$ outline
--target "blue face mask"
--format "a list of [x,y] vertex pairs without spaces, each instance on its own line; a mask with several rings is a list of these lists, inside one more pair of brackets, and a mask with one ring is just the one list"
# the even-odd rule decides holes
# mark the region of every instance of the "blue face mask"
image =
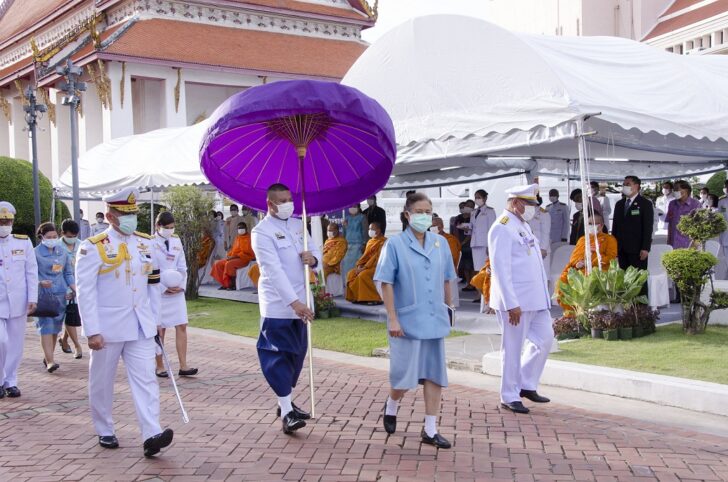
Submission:
[[40,242],[49,249],[51,249],[55,248],[58,244],[59,240],[57,239],[44,239]]
[[421,233],[426,232],[432,225],[432,214],[410,214],[409,225],[415,230]]
[[118,216],[119,224],[119,230],[123,233],[127,235],[132,235],[137,228],[137,215],[133,214],[131,215]]

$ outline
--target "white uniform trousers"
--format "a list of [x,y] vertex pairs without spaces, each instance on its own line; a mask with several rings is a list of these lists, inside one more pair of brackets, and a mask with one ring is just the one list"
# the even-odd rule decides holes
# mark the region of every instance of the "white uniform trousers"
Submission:
[[487,248],[484,246],[480,247],[471,247],[474,270],[477,273],[484,267],[487,260]]
[[112,412],[114,393],[114,382],[119,359],[123,358],[134,402],[143,440],[162,432],[159,422],[160,409],[159,394],[159,387],[155,374],[155,343],[153,338],[121,342],[107,342],[103,350],[91,350],[89,370],[89,401],[92,418],[98,436],[109,436],[115,434]]
[[2,386],[5,388],[17,386],[17,373],[23,355],[24,339],[28,315],[21,315],[23,316],[6,319],[0,319],[0,373],[3,381]]
[[719,251],[718,259],[719,261],[718,265],[714,268],[715,274],[715,279],[722,280],[728,279],[728,246],[723,245]]
[[[507,311],[496,311],[497,317],[502,329],[502,364],[501,401],[505,403],[521,401],[520,390],[536,390],[548,356],[553,341],[554,335],[551,316],[548,310],[526,311],[521,313],[520,322],[517,326],[510,325]],[[524,340],[526,345],[524,350]]]

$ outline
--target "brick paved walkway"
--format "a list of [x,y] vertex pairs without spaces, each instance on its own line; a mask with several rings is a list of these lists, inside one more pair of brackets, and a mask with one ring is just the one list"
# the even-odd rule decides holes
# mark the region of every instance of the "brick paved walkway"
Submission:
[[[728,480],[728,439],[553,405],[535,408],[529,416],[518,416],[499,410],[497,394],[455,385],[444,391],[441,432],[455,444],[452,450],[442,451],[418,443],[424,406],[420,394],[407,396],[400,410],[398,433],[388,437],[381,427],[381,410],[387,387],[387,372],[321,360],[317,363],[319,419],[292,437],[282,435],[275,415],[273,398],[259,372],[254,348],[237,342],[195,335],[191,356],[201,369],[201,377],[181,381],[183,393],[192,422],[182,425],[171,388],[164,382],[162,403],[163,421],[175,430],[175,443],[157,459],[147,460],[142,456],[136,419],[125,380],[120,380],[115,412],[120,450],[103,450],[97,444],[86,405],[87,358],[75,362],[70,355],[58,354],[61,369],[51,376],[43,371],[37,335],[29,330],[26,340],[26,354],[21,370],[22,399],[0,399],[0,480],[321,480],[435,480],[464,482],[470,480]],[[307,407],[306,387],[301,387],[296,401]]]

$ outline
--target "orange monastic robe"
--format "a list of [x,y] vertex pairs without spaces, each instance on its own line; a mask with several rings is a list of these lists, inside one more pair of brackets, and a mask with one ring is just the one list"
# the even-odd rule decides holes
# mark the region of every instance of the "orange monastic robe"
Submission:
[[259,265],[256,263],[249,269],[248,274],[249,277],[253,283],[256,288],[257,288],[259,279],[260,277],[260,272]]
[[448,233],[444,233],[440,234],[447,240],[452,256],[456,272],[457,272],[457,267],[461,253],[461,244],[457,237]]
[[236,236],[233,246],[227,254],[228,257],[234,257],[234,259],[228,260],[219,260],[214,263],[211,276],[219,282],[223,286],[227,288],[230,287],[230,280],[235,278],[237,269],[246,267],[255,257],[252,247],[250,234],[245,234]]
[[368,241],[364,252],[357,262],[355,267],[364,269],[358,273],[356,269],[350,270],[347,275],[346,292],[346,300],[354,302],[380,302],[382,301],[376,289],[373,279],[381,250],[386,240],[385,236],[379,236]]
[[330,273],[340,274],[340,264],[346,253],[348,248],[348,244],[346,240],[343,236],[338,236],[331,239],[327,239],[323,248],[323,269],[324,277],[327,277]]
[[473,286],[483,295],[485,303],[488,304],[489,302],[490,291],[491,281],[491,276],[490,259],[487,259],[485,264],[481,271],[477,274],[471,279],[470,284]]
[[[617,241],[615,237],[609,234],[603,233],[599,233],[597,236],[601,258],[601,270],[607,270],[611,261],[617,257],[618,247]],[[568,283],[568,274],[571,269],[577,269],[576,264],[585,261],[585,236],[579,238],[569,261],[565,267],[560,278],[560,282]],[[590,242],[592,267],[597,267],[599,262],[596,252],[596,247],[593,235],[591,235]],[[559,303],[566,313],[572,311],[571,307],[562,303],[559,299]],[[556,290],[558,300],[559,289],[557,283]],[[584,267],[579,270],[584,272]]]

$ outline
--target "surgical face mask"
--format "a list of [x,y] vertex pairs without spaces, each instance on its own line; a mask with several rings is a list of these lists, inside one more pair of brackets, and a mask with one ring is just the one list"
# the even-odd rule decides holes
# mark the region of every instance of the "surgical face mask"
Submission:
[[597,234],[601,231],[597,225],[589,225],[589,234],[595,235]]
[[412,228],[418,232],[423,233],[427,231],[432,225],[432,215],[424,213],[416,214],[411,213],[409,223]]
[[531,205],[527,205],[525,206],[524,207],[524,212],[522,215],[522,217],[524,221],[530,221],[535,216],[536,212],[536,206]]
[[41,243],[48,248],[51,249],[55,248],[58,244],[59,240],[57,238],[55,239],[42,239]]
[[558,197],[556,196],[550,196],[549,199],[551,203],[556,203],[558,201]]
[[436,226],[432,226],[429,228],[430,232],[436,233],[439,233],[439,228]]
[[77,238],[64,236],[62,239],[64,243],[70,246],[76,243]]
[[0,226],[0,238],[2,238],[6,237],[10,235],[12,231],[12,225],[8,226]]
[[485,201],[484,200],[480,198],[476,198],[475,200],[475,204],[479,207],[482,207],[485,203]]
[[368,199],[367,201],[367,205],[371,207],[372,206],[375,204],[374,201],[375,200]]
[[358,209],[353,207],[352,207],[348,209],[350,215],[356,215],[358,213]]
[[723,190],[724,194],[728,195],[728,188],[724,188]]
[[463,210],[463,214],[471,214],[473,212],[473,208],[469,207],[465,207]]
[[237,230],[238,234],[238,235],[242,235],[246,234],[247,230],[242,228],[241,228]]
[[122,233],[126,235],[132,235],[137,228],[137,215],[132,214],[130,215],[124,215],[118,217],[119,225],[119,229]]
[[459,210],[460,214],[464,214],[465,212],[465,208],[460,208]]
[[576,209],[576,210],[581,211],[583,208],[583,203],[579,202],[575,202],[574,205]]
[[368,233],[369,237],[372,238],[376,237],[376,233],[377,234],[375,230],[369,230]]
[[332,239],[336,237],[336,235],[335,233],[331,231],[327,231],[327,235],[328,239]]
[[99,223],[100,224],[104,222],[104,218],[102,217],[97,217],[96,219],[97,223]]
[[705,193],[701,193],[700,196],[701,200],[706,200],[707,198],[707,194]]
[[632,186],[628,186],[626,185],[622,187],[622,192],[625,196],[630,197],[633,193]]
[[231,209],[230,214],[233,217],[238,216],[238,214],[239,214],[237,210],[232,210]]
[[174,234],[175,230],[174,228],[159,228],[159,233],[162,237],[166,239],[170,238]]
[[286,220],[293,214],[294,206],[293,202],[287,202],[277,205],[277,216],[279,219]]
[[667,188],[663,188],[662,191],[663,195],[667,196],[668,195],[671,193],[671,190]]

